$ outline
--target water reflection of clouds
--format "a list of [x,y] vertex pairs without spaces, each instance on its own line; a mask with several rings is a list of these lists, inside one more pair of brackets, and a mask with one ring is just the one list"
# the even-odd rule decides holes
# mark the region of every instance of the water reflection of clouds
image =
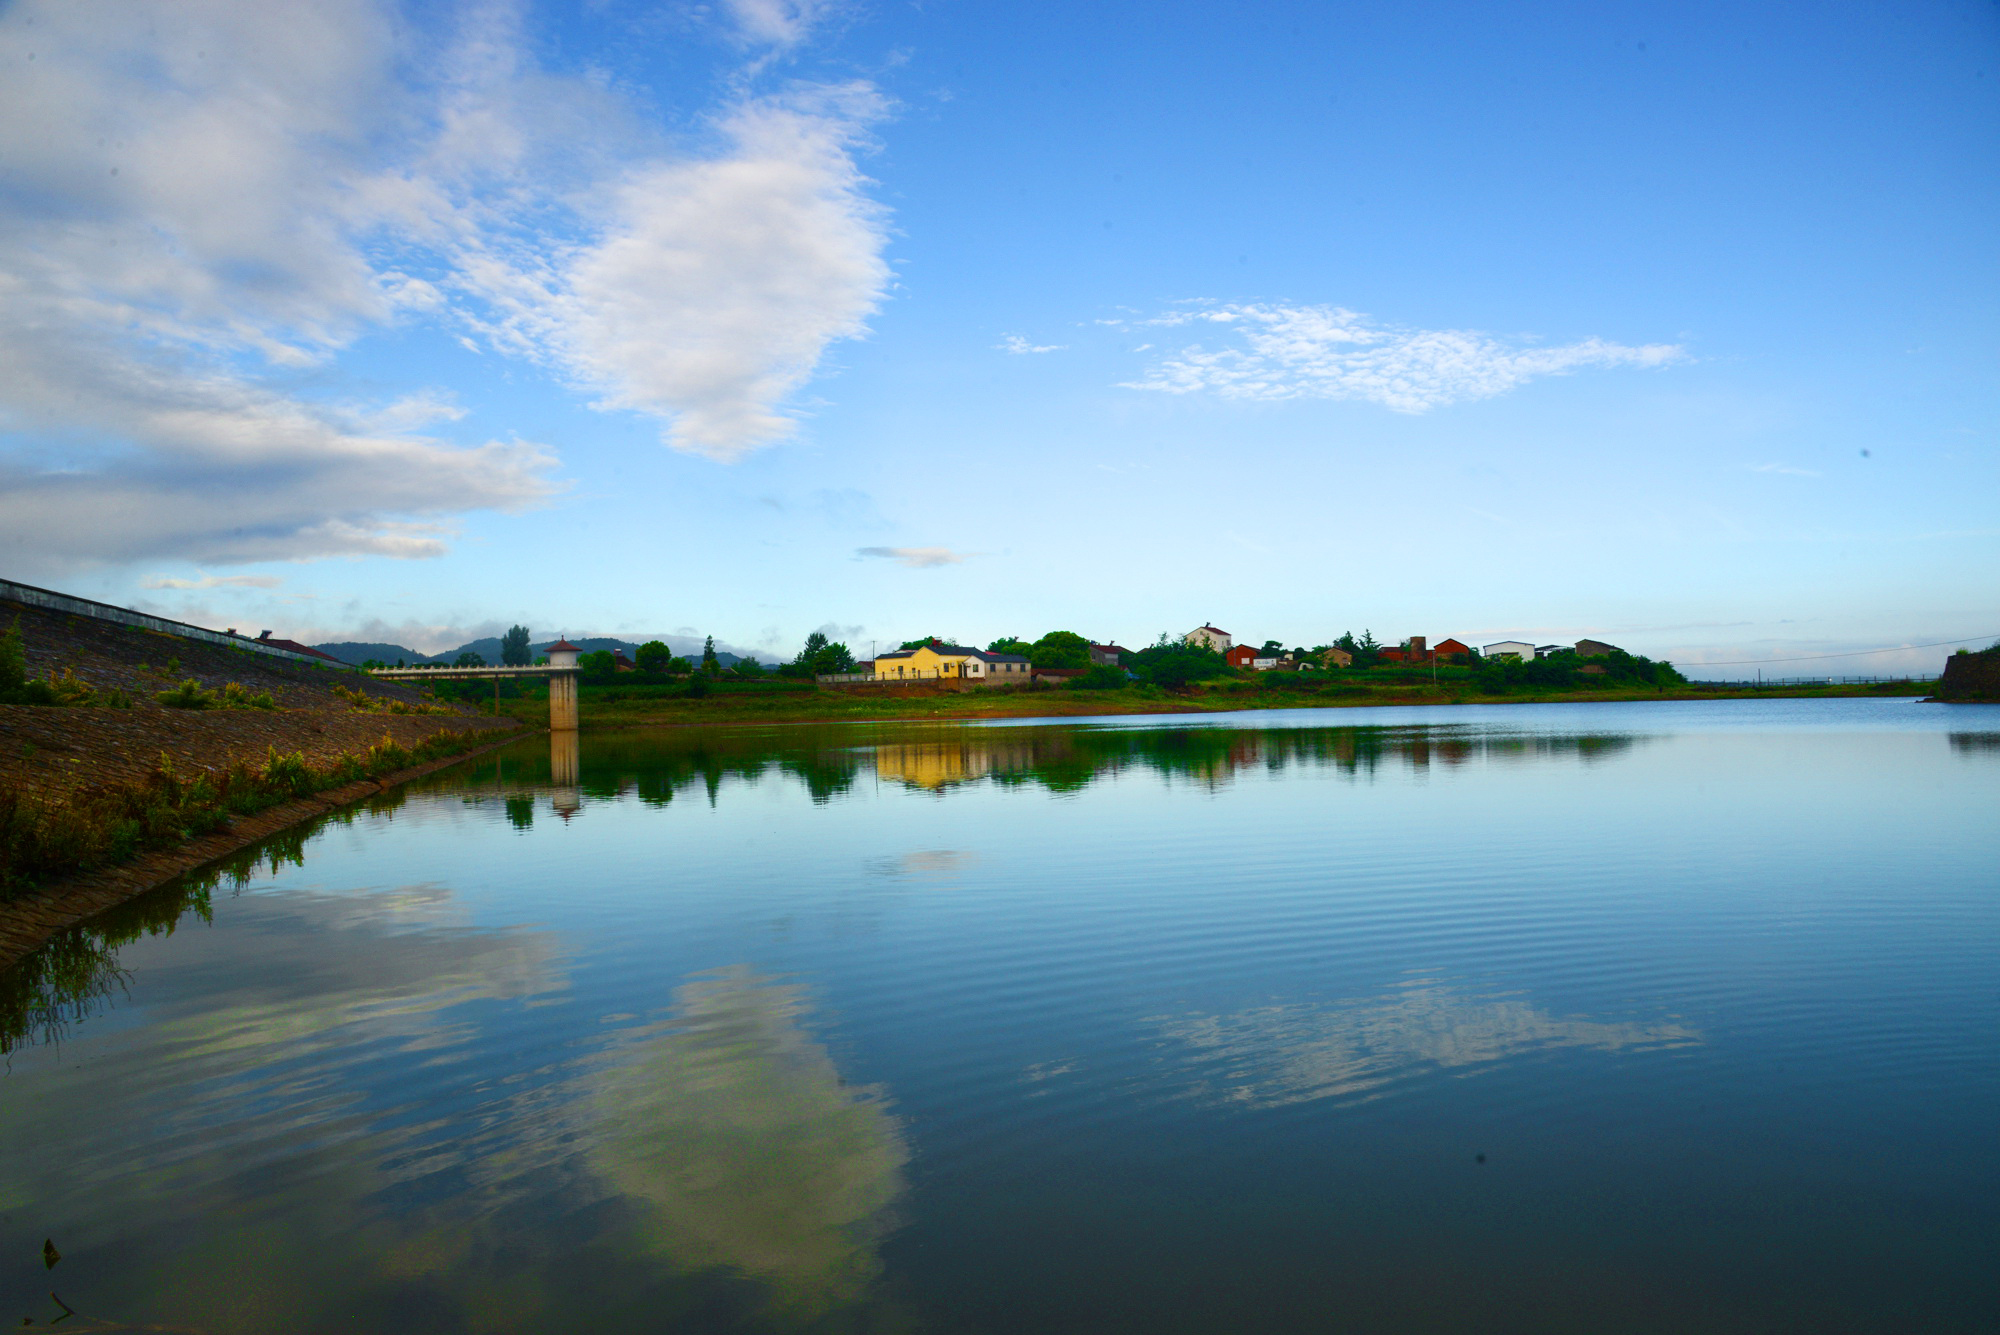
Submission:
[[590,1158],[622,1194],[647,1206],[640,1237],[663,1261],[684,1269],[715,1268],[764,1283],[773,1312],[809,1321],[862,1300],[882,1268],[876,1246],[901,1187],[908,1151],[878,1092],[846,1086],[825,1049],[809,1037],[801,1022],[807,1011],[801,991],[733,967],[695,980],[679,989],[674,1017],[621,1050],[600,1091],[603,1124]]
[[269,894],[234,901],[213,928],[122,950],[146,1022],[86,1026],[63,1048],[19,1052],[0,1111],[0,1195],[38,1234],[62,1238],[66,1273],[97,1277],[69,1298],[90,1313],[193,1321],[207,1331],[557,1328],[651,1331],[672,1311],[733,1311],[749,1325],[799,1325],[865,1298],[907,1152],[881,1097],[845,1086],[829,1054],[808,1035],[803,994],[738,969],[694,979],[660,1023],[575,1042],[523,1046],[516,1010],[560,998],[569,983],[552,935],[467,928],[447,894],[421,885],[374,895]]
[[1556,1017],[1521,1000],[1473,998],[1432,980],[1418,980],[1380,997],[1330,1004],[1281,1004],[1224,1014],[1157,1018],[1159,1029],[1191,1054],[1196,1097],[1254,1107],[1273,1107],[1325,1098],[1370,1098],[1395,1081],[1426,1071],[1462,1072],[1547,1049],[1649,1050],[1700,1044],[1699,1032],[1678,1023],[1616,1023],[1580,1017]]

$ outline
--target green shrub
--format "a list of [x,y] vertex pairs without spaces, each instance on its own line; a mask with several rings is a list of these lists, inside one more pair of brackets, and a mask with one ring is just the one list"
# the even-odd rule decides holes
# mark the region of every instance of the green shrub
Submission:
[[10,698],[27,684],[27,666],[19,628],[18,615],[7,630],[0,633],[0,698]]
[[156,693],[154,698],[158,703],[171,708],[196,709],[217,708],[221,702],[218,694],[204,689],[196,678],[187,678],[178,687]]
[[272,745],[268,750],[267,759],[262,778],[263,783],[273,790],[291,797],[302,797],[316,791],[322,776],[315,773],[307,763],[301,751],[282,755]]
[[1071,685],[1073,689],[1094,690],[1122,689],[1131,683],[1124,669],[1104,664],[1092,665],[1082,676],[1072,680]]
[[221,707],[227,709],[254,709],[272,711],[278,709],[275,700],[269,692],[252,692],[238,682],[228,682],[221,690]]

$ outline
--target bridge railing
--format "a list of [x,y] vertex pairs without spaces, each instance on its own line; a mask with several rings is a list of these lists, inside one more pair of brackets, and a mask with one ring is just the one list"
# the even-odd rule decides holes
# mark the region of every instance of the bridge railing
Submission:
[[893,684],[929,680],[939,680],[948,677],[956,678],[957,674],[945,674],[938,670],[913,670],[900,674],[849,673],[845,674],[816,674],[815,682],[827,684]]

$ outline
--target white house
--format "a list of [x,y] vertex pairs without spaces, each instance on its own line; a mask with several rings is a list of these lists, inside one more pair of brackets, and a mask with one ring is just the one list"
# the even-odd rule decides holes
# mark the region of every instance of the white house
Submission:
[[1505,641],[1486,645],[1482,649],[1482,656],[1488,659],[1507,656],[1513,656],[1525,661],[1533,660],[1537,655],[1535,646],[1528,642],[1516,641]]
[[1191,646],[1205,647],[1218,652],[1226,652],[1234,645],[1230,634],[1207,624],[1187,633],[1183,638],[1184,643]]

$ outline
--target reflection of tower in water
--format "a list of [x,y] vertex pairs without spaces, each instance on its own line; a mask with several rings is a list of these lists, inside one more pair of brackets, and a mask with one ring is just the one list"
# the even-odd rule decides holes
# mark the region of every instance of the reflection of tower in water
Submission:
[[581,807],[579,782],[580,758],[579,733],[573,730],[552,730],[550,734],[550,755],[552,799],[555,812],[566,820]]

